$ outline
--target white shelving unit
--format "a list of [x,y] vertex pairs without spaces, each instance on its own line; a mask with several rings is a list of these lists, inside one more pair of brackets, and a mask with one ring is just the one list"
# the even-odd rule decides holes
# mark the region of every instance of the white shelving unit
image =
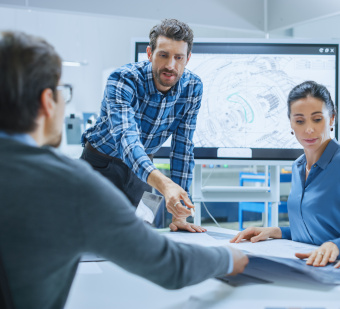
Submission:
[[[267,206],[265,212],[265,226],[268,226],[268,202],[272,202],[272,206],[271,226],[278,226],[278,205],[280,201],[280,165],[288,165],[292,163],[288,161],[260,161],[238,160],[219,161],[195,160],[196,163],[193,176],[192,189],[192,199],[195,206],[195,214],[194,223],[201,226],[201,202],[265,202]],[[202,181],[202,164],[222,164],[246,166],[249,165],[259,165],[266,166],[265,170],[266,180],[270,179],[270,187],[267,180],[264,187],[252,187],[230,186],[206,186]]]

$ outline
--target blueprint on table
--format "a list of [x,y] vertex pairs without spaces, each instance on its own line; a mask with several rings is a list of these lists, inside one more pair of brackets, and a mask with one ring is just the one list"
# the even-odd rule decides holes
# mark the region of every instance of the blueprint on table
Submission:
[[306,261],[295,258],[295,253],[305,253],[313,251],[317,246],[297,242],[283,239],[268,239],[270,240],[254,243],[247,241],[243,241],[237,244],[228,242],[238,233],[236,231],[212,227],[208,227],[206,233],[175,232],[165,233],[165,236],[175,241],[190,244],[196,244],[204,246],[227,246],[236,248],[241,250],[248,255],[250,262],[243,274],[266,281],[275,281],[275,278],[296,279],[311,282],[317,282],[325,284],[340,284],[340,269],[334,269],[333,264],[330,264],[325,267],[315,267],[306,265]]
[[[267,256],[259,256],[251,254],[247,254],[250,260],[249,266],[244,273],[265,280],[271,279],[275,282],[275,278],[283,276],[302,281],[304,277],[308,276],[308,278],[304,278],[305,281],[312,282],[319,282],[319,283],[335,285],[340,284],[340,270],[333,267],[335,263],[329,264],[324,267],[315,267],[307,265],[304,260],[287,258],[283,258]],[[262,264],[262,268],[258,266]],[[265,273],[262,271],[265,270]]]

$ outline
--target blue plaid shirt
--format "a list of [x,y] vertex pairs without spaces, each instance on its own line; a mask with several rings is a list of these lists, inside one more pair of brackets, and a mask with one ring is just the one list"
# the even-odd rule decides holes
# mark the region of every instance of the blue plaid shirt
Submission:
[[193,150],[194,146],[192,141],[198,113],[201,103],[203,88],[200,78],[185,68],[182,78],[164,95],[156,89],[153,79],[151,62],[149,60],[126,65],[113,72],[108,79],[101,107],[101,113],[94,126],[85,131],[82,137],[82,145],[87,141],[100,152],[119,158],[141,179],[146,182],[149,174],[156,168],[147,155],[156,153],[166,140],[172,135],[170,158],[171,179],[187,191],[191,185],[194,162]]

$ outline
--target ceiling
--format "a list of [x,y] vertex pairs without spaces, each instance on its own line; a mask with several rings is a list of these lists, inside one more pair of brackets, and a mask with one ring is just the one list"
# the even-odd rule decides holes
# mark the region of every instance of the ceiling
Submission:
[[170,1],[150,0],[96,0],[96,1],[84,0],[0,0],[0,6],[20,8],[34,10],[45,10],[64,11],[77,13],[94,14],[102,14],[108,16],[116,16],[127,17],[150,20],[159,20],[165,18],[176,18],[192,24],[198,25],[267,33],[277,30],[284,30],[289,29],[297,25],[325,18],[336,15],[340,15],[340,0],[208,0],[174,0]]

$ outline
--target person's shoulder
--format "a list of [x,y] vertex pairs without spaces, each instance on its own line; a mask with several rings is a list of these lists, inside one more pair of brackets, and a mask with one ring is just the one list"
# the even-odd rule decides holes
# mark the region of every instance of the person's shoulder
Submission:
[[305,154],[300,155],[294,162],[293,161],[292,168],[296,168],[304,164],[306,160]]
[[92,168],[90,164],[84,160],[71,158],[61,153],[57,150],[48,146],[45,151],[47,152],[49,158],[46,162],[44,168],[47,174],[55,176],[57,182],[62,183],[64,187],[71,187],[73,192],[82,192],[83,198],[92,198],[101,199],[103,203],[106,203],[105,199],[108,197],[113,198],[111,197],[117,198],[121,195],[119,190],[106,178]]
[[329,146],[331,146],[334,152],[334,157],[333,155],[332,161],[340,161],[340,146],[339,142],[335,139],[332,139]]
[[185,69],[183,73],[183,79],[186,81],[191,83],[192,84],[202,85],[202,81],[200,77],[198,75],[186,68]]
[[103,206],[112,204],[113,199],[123,205],[129,205],[123,193],[117,188],[107,179],[98,172],[94,170],[89,163],[81,159],[73,159],[61,153],[59,150],[49,146],[39,147],[29,146],[15,141],[5,140],[0,146],[0,158],[3,164],[0,163],[0,167],[4,167],[2,170],[13,177],[13,169],[22,170],[18,175],[24,183],[31,180],[34,174],[35,181],[43,187],[45,192],[57,191],[61,199],[69,200],[74,202],[74,206],[84,204],[88,205],[92,204],[101,203]]
[[338,141],[334,138],[334,139],[331,140],[330,143],[335,150],[336,148],[336,152],[340,152],[340,145]]
[[185,69],[182,76],[181,81],[181,83],[182,91],[184,95],[188,95],[190,92],[193,97],[199,97],[202,95],[203,91],[203,84],[199,76],[187,69]]
[[71,177],[72,179],[77,178],[76,181],[82,182],[89,174],[93,173],[92,167],[86,161],[79,159],[74,159],[67,156],[62,153],[57,149],[47,146],[40,149],[45,152],[46,158],[45,164],[50,166],[54,166],[54,165],[58,167],[58,171],[62,171],[62,172],[66,179],[67,177]]
[[24,166],[29,166],[33,169],[37,169],[37,174],[43,179],[49,179],[66,183],[73,181],[75,175],[80,175],[80,179],[84,177],[84,175],[90,172],[90,166],[81,162],[70,158],[60,152],[59,150],[49,146],[38,147],[25,144],[10,140],[6,140],[1,144],[0,151],[1,147],[5,147],[4,151],[1,151],[2,157],[9,160],[11,164],[16,164]]
[[150,66],[150,62],[147,60],[143,61],[137,62],[127,64],[113,71],[110,75],[108,79],[108,80],[127,79],[131,78],[136,79],[144,79],[146,74],[146,69],[149,64]]

